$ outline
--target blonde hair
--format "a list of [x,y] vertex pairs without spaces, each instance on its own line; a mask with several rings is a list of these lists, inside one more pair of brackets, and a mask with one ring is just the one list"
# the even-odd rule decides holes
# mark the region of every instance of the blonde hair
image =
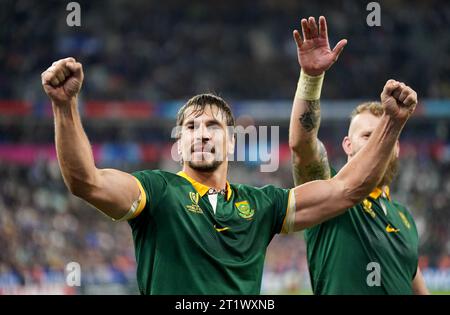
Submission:
[[380,117],[384,114],[384,109],[381,104],[380,102],[370,101],[372,102],[366,102],[362,103],[355,108],[352,112],[350,117],[352,121],[355,116],[364,112],[369,112],[375,116]]

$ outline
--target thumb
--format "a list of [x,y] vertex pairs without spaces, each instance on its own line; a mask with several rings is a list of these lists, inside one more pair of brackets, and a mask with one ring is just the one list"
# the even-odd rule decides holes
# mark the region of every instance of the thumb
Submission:
[[347,43],[347,41],[348,40],[344,39],[340,41],[339,41],[333,49],[332,51],[334,56],[334,61],[338,61],[337,60],[342,52]]

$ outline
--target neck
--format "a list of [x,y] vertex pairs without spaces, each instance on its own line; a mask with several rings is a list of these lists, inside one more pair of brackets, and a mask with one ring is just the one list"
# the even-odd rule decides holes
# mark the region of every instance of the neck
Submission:
[[227,174],[227,162],[223,162],[214,172],[204,172],[196,170],[190,167],[187,163],[183,165],[183,171],[190,177],[196,181],[206,186],[220,190],[226,188]]

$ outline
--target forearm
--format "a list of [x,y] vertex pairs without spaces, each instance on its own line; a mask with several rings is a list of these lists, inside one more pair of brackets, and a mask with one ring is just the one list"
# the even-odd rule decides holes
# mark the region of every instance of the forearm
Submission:
[[389,158],[399,134],[402,128],[403,124],[400,125],[384,115],[380,123],[371,136],[368,142],[333,179],[312,181],[296,187],[295,189],[296,211],[294,226],[294,230],[296,231],[311,227],[343,213],[349,208],[363,200],[375,187],[381,179],[388,164]]
[[309,84],[305,80],[303,72],[300,77],[293,103],[290,121],[289,141],[292,157],[292,165],[293,177],[295,186],[314,180],[330,178],[330,171],[328,163],[327,154],[325,148],[318,138],[318,132],[320,125],[320,91],[323,78],[314,77],[316,84],[309,82],[316,90],[311,93],[311,89],[308,90],[309,93],[305,93],[305,85]]
[[370,137],[367,143],[341,170],[334,179],[341,182],[343,186],[345,198],[343,200],[349,207],[360,202],[379,184],[391,159],[395,144],[406,121],[398,121],[385,114],[384,114],[381,119],[379,124]]
[[70,57],[54,62],[41,76],[43,88],[52,101],[52,105],[55,122],[55,141],[58,160],[64,180],[71,193],[83,199],[107,215],[115,219],[125,218],[126,219],[135,215],[137,210],[136,206],[141,201],[140,196],[144,196],[136,179],[130,174],[113,169],[96,169],[92,150],[87,136],[83,129],[77,106],[77,98],[81,88],[84,76],[81,63],[76,62],[74,58]]
[[83,129],[79,113],[77,107],[77,99],[73,98],[69,105],[60,106],[52,104],[55,122],[55,139],[57,155],[60,167],[65,183],[72,193],[77,195],[81,195],[87,191],[96,184],[97,170],[95,166],[92,150],[86,134]]
[[[317,137],[320,124],[320,90],[316,99],[307,99],[304,94],[304,87],[302,87],[304,78],[301,77],[305,75],[302,73],[299,80],[296,91],[293,103],[290,120],[289,139],[289,143],[292,150],[296,151],[300,151],[300,149],[309,148],[313,151],[316,147]],[[315,87],[321,89],[321,88],[322,87]]]

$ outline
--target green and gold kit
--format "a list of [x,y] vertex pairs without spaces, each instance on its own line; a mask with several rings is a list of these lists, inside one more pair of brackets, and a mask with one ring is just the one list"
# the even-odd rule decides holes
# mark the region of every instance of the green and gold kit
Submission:
[[132,229],[137,265],[137,279],[141,294],[259,294],[266,250],[269,243],[276,233],[285,232],[292,224],[291,219],[295,212],[294,196],[292,190],[277,188],[271,185],[258,188],[245,185],[227,183],[226,194],[217,194],[216,207],[212,206],[208,195],[209,187],[195,181],[182,171],[176,174],[159,170],[147,170],[132,173],[137,178],[141,192],[141,199],[133,218],[128,221]]
[[349,209],[343,214],[305,231],[309,270],[314,294],[412,294],[412,282],[418,266],[418,234],[413,218],[406,208],[390,199],[389,189],[386,185],[383,189],[377,189],[361,203]]

